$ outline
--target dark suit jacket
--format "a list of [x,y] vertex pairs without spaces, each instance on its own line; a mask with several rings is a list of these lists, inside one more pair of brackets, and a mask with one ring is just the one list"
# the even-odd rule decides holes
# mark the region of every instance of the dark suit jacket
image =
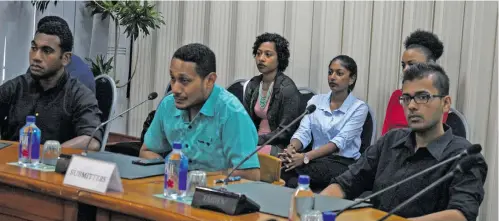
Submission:
[[[267,115],[271,132],[267,134],[259,136],[258,146],[262,144],[273,136],[292,121],[300,115],[299,111],[300,107],[300,93],[292,79],[282,73],[278,73],[275,78],[273,89]],[[254,77],[248,82],[244,95],[244,106],[252,119],[256,127],[258,128],[261,120],[254,112],[254,108],[259,95],[259,86],[263,76],[259,75]],[[269,144],[274,145],[282,145],[286,146],[299,125],[299,122],[293,126],[272,142]]]

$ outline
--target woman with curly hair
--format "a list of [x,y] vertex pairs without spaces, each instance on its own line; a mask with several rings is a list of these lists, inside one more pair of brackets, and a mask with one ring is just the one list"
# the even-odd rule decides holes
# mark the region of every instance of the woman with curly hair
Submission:
[[[407,37],[404,43],[405,49],[401,59],[401,65],[404,72],[412,65],[418,63],[436,62],[441,56],[444,48],[443,44],[436,35],[430,32],[421,30],[416,30]],[[392,93],[389,101],[382,130],[382,135],[395,128],[406,128],[408,124],[404,114],[403,108],[399,102],[399,98],[402,94],[402,90],[398,89]],[[447,119],[448,113],[444,113],[443,122],[445,123]]]
[[[259,136],[258,145],[262,145],[264,143],[277,133],[286,125],[299,116],[300,93],[292,79],[287,76],[283,73],[289,64],[290,53],[288,48],[290,43],[283,37],[278,34],[272,33],[264,33],[256,38],[253,48],[253,55],[260,75],[253,77],[248,83],[244,95],[244,106],[252,119],[258,131]],[[273,140],[269,145],[263,148],[260,152],[275,155],[280,152],[278,146],[283,148],[288,144],[291,137],[297,126],[297,125],[282,133],[278,138]]]

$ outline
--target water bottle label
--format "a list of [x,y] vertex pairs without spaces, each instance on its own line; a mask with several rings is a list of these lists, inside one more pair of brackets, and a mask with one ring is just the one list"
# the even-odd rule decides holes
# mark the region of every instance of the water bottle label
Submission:
[[166,186],[167,189],[175,189],[175,181],[172,179],[167,179]]
[[167,176],[165,180],[166,189],[170,189],[177,190],[178,188],[177,184],[178,186],[177,180],[178,178],[176,174],[177,169],[174,167],[177,165],[168,163],[167,166],[167,172],[165,176]]
[[187,170],[180,169],[179,178],[179,185],[178,183],[179,187],[178,188],[183,191],[187,190]]
[[40,157],[40,136],[41,134],[39,130],[37,129],[33,129],[33,131],[30,137],[31,137],[30,148],[29,148],[31,152],[30,155],[32,162],[33,163],[37,164]]
[[170,184],[168,179],[168,175],[165,171],[164,178],[164,189],[168,189],[172,187],[168,187],[172,184]]
[[21,140],[21,153],[23,154],[21,154],[23,158],[27,158],[29,157],[28,142],[28,136],[24,135],[22,135]]

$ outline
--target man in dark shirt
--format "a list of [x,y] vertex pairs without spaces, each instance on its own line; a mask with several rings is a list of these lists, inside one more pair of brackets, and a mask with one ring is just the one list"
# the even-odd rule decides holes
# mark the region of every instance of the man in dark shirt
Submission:
[[[95,82],[93,74],[90,69],[88,65],[78,56],[72,53],[71,58],[69,62],[65,67],[69,75],[77,79],[86,86],[93,92],[95,93]],[[62,25],[68,26],[67,22],[63,19],[57,16],[46,16],[41,18],[37,25],[37,29],[42,25],[47,22],[58,22]]]
[[[448,94],[449,88],[449,80],[443,69],[435,64],[414,64],[404,74],[402,90],[403,94],[400,98],[410,129],[396,129],[391,131],[377,141],[373,146],[369,147],[357,162],[350,166],[349,170],[337,177],[332,179],[330,184],[321,194],[343,198],[354,199],[366,190],[378,191],[412,175],[460,153],[471,145],[466,139],[452,135],[451,129],[442,123],[443,112],[449,112],[451,100]],[[471,169],[463,174],[458,174],[448,181],[443,183],[420,197],[415,201],[401,209],[396,214],[405,217],[414,217],[410,220],[466,220],[471,221],[476,219],[479,207],[484,197],[484,191],[483,187],[487,172],[487,166],[482,156],[478,154]],[[454,169],[460,161],[455,161],[386,192],[372,199],[372,204],[380,210],[389,211]]]
[[[73,38],[68,26],[55,22],[47,22],[38,28],[31,44],[31,49],[29,53],[30,63],[30,68],[27,73],[4,83],[0,88],[0,124],[2,132],[2,139],[19,140],[19,131],[25,124],[27,115],[36,115],[36,125],[42,130],[41,142],[48,140],[58,140],[65,146],[84,148],[89,140],[92,133],[100,122],[100,111],[94,94],[85,86],[74,78],[70,78],[64,67],[69,62],[73,45]],[[95,150],[99,149],[102,136],[102,130],[97,132],[95,138],[91,139],[90,148]]]

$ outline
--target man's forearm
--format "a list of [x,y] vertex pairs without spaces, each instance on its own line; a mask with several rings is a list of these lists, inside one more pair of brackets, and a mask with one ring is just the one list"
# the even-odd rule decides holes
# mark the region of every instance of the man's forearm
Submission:
[[232,176],[240,176],[245,179],[256,181],[260,181],[260,169],[244,169],[240,170],[235,170]]
[[[87,135],[81,135],[83,136],[79,136],[67,141],[60,145],[63,147],[69,147],[74,148],[85,149],[86,146],[88,142],[91,137]],[[89,150],[97,151],[100,150],[100,142],[94,138],[92,138],[92,140],[89,145]]]
[[162,156],[157,153],[154,152],[149,150],[148,147],[144,144],[142,144],[142,146],[140,150],[139,155],[140,158],[151,159],[162,158]]
[[413,218],[409,218],[409,220],[414,221],[466,221],[466,219],[462,213],[458,210],[454,209],[450,210],[446,210],[434,213],[419,217]]
[[333,184],[331,184],[319,194],[329,196],[340,198],[344,198],[345,196],[343,191],[340,185],[339,185],[335,183]]
[[162,156],[154,152],[147,150],[141,150],[139,156],[140,158],[151,159],[162,158]]

